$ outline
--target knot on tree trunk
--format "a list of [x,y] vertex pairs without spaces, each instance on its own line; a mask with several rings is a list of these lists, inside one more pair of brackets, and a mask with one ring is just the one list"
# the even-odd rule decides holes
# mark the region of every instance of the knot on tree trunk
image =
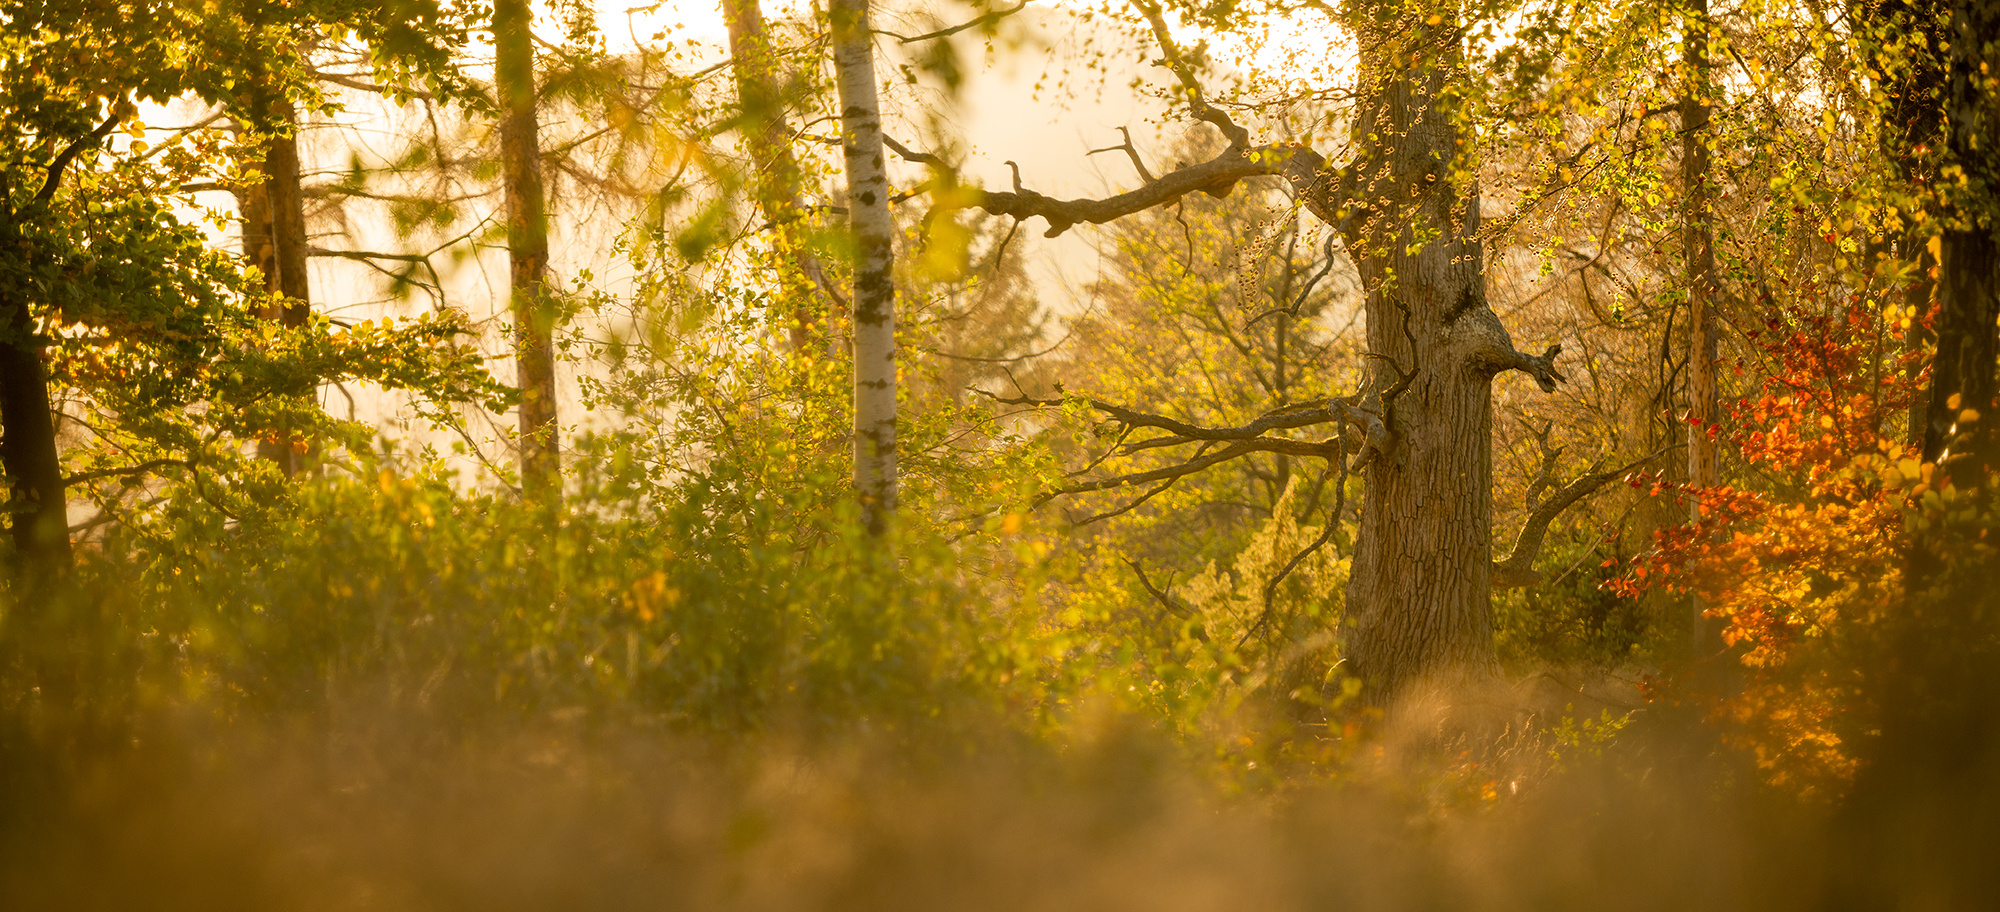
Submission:
[[1559,383],[1566,382],[1566,378],[1555,368],[1555,362],[1562,350],[1561,344],[1552,344],[1540,355],[1533,355],[1513,349],[1509,343],[1504,349],[1494,348],[1476,352],[1471,359],[1474,365],[1490,374],[1496,374],[1511,370],[1518,370],[1528,374],[1534,378],[1543,392],[1553,392]]

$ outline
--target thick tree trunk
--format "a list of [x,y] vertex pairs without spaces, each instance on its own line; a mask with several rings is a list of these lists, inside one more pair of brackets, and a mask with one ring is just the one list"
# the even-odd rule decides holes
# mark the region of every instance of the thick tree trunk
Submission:
[[[17,595],[27,603],[39,597],[45,583],[63,578],[74,561],[68,534],[66,493],[53,419],[53,405],[35,319],[27,299],[0,291],[0,468],[6,475],[8,523],[15,551]],[[0,256],[26,255],[28,244],[19,237],[13,189],[4,179],[0,181]],[[49,185],[52,189],[67,161],[66,155],[54,169]]]
[[886,531],[895,509],[897,493],[896,413],[897,377],[892,247],[894,228],[888,208],[889,194],[877,96],[868,0],[834,0],[830,8],[834,59],[841,112],[844,155],[849,197],[850,226],[855,250],[853,303],[854,413],[854,482],[861,502],[864,526],[874,535]]
[[1486,302],[1476,186],[1470,185],[1467,137],[1445,89],[1467,78],[1454,21],[1429,21],[1401,12],[1362,26],[1362,94],[1352,135],[1372,138],[1353,167],[1356,204],[1369,206],[1346,233],[1367,291],[1367,334],[1376,369],[1367,395],[1386,415],[1393,445],[1365,465],[1366,491],[1347,595],[1345,637],[1349,662],[1381,699],[1392,698],[1423,678],[1479,678],[1497,672],[1491,617],[1491,382],[1515,352],[1506,331]]
[[[1683,64],[1688,85],[1682,101],[1683,142],[1682,177],[1684,199],[1683,250],[1689,308],[1687,451],[1688,483],[1700,489],[1719,484],[1719,466],[1716,442],[1711,435],[1718,417],[1717,362],[1717,323],[1714,311],[1715,291],[1714,225],[1710,189],[1711,173],[1708,41],[1709,18],[1707,0],[1691,0],[1684,25]],[[1697,660],[1713,652],[1718,642],[1705,617],[1705,607],[1699,598],[1693,598],[1688,624],[1690,649]],[[1700,521],[1699,498],[1688,498],[1689,521]]]
[[26,302],[9,296],[0,302],[0,411],[0,464],[4,466],[9,485],[10,530],[21,572],[30,580],[60,577],[73,561],[68,533],[65,489],[52,416],[52,401],[35,324]]
[[787,292],[794,308],[788,329],[793,351],[804,352],[814,349],[815,331],[823,319],[817,310],[825,281],[819,262],[799,236],[801,178],[799,165],[792,152],[779,81],[777,60],[772,52],[758,0],[723,0],[723,11],[728,28],[734,75],[743,119],[742,133],[755,172],[756,199],[766,220],[772,225],[779,255],[789,261],[798,273]]
[[1983,85],[2000,54],[1990,43],[2000,41],[2000,1],[1958,0],[1952,4],[1951,58],[1947,102],[1951,159],[1965,172],[1970,188],[1955,203],[1954,219],[1941,240],[1936,346],[1924,432],[1924,460],[1943,459],[1948,478],[1961,489],[1979,486],[1995,460],[1995,408],[1997,344],[1995,319],[2000,319],[2000,244],[1996,244],[1996,231],[2000,231],[2000,209],[1990,195],[2000,184],[2000,103]]
[[[236,194],[243,225],[242,247],[245,258],[262,272],[265,291],[283,302],[263,315],[289,328],[303,327],[310,319],[310,299],[307,275],[308,243],[304,220],[301,167],[298,151],[296,111],[289,100],[279,100],[267,111],[269,124],[282,125],[282,134],[269,139],[260,169],[264,182]],[[295,451],[289,441],[264,440],[258,443],[259,455],[280,465],[288,476],[302,469],[303,455]]]
[[[2000,655],[2000,578],[1995,562],[1971,551],[1981,530],[1937,524],[1916,533],[1909,563],[1906,601],[1881,622],[1890,630],[1887,653],[1876,659],[1875,703],[1882,708],[1880,732],[1841,812],[1826,903],[1828,909],[1969,908],[1989,907],[2000,888],[2000,868],[1993,863],[2000,823]],[[2000,264],[1995,234],[2000,227],[2000,207],[1992,195],[2000,176],[2000,97],[1984,86],[2000,68],[2000,1],[1954,0],[1950,3],[1949,78],[1945,101],[1949,162],[1963,169],[1970,189],[1944,189],[1947,222],[1939,257],[1937,344],[1922,432],[1926,462],[1950,453],[1939,473],[1960,489],[1990,485],[1988,475],[1995,463],[1996,317]]]
[[496,57],[495,80],[502,115],[500,133],[511,280],[510,284],[517,381],[522,397],[519,413],[519,463],[524,496],[538,500],[560,492],[561,474],[553,338],[555,307],[545,280],[548,251],[546,200],[540,169],[531,7],[528,0],[495,0],[493,24]]

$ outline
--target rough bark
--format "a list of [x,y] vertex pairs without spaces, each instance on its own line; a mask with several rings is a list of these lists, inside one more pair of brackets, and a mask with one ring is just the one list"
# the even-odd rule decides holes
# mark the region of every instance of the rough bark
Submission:
[[[1247,452],[1326,456],[1334,444],[1266,437],[1261,431],[1338,420],[1370,429],[1355,465],[1363,469],[1366,489],[1342,626],[1350,667],[1369,682],[1375,700],[1386,703],[1424,679],[1477,679],[1498,671],[1492,631],[1491,388],[1494,376],[1507,369],[1528,372],[1547,392],[1563,379],[1553,366],[1559,345],[1538,356],[1519,352],[1486,299],[1477,196],[1466,137],[1450,90],[1468,79],[1456,17],[1390,5],[1351,13],[1362,53],[1353,137],[1366,137],[1356,161],[1337,168],[1303,145],[1250,145],[1248,132],[1204,100],[1193,70],[1176,51],[1158,7],[1134,0],[1149,21],[1194,116],[1220,130],[1230,143],[1217,157],[1147,179],[1141,187],[1103,199],[1057,200],[1021,187],[976,194],[971,204],[996,214],[1046,219],[1051,237],[1077,224],[1106,222],[1198,191],[1224,197],[1245,177],[1284,176],[1305,208],[1340,232],[1364,282],[1369,352],[1377,369],[1365,392],[1351,401],[1330,403],[1302,423],[1208,430],[1207,436],[1093,405],[1134,427],[1157,427],[1175,436],[1125,446],[1125,452],[1193,440],[1229,440],[1228,446],[1203,450],[1182,465],[1064,488],[1071,491],[1169,480]],[[1531,564],[1541,536],[1532,534],[1508,564],[1510,574]],[[1287,423],[1307,417],[1304,410],[1283,416]]]
[[[1689,484],[1700,489],[1719,484],[1719,466],[1716,442],[1712,436],[1718,416],[1716,300],[1713,209],[1710,190],[1711,173],[1708,40],[1709,20],[1707,0],[1691,0],[1684,24],[1683,65],[1688,83],[1682,103],[1683,258],[1689,307],[1688,354],[1687,474]],[[1709,654],[1717,643],[1705,616],[1705,607],[1699,598],[1692,599],[1688,630],[1691,653],[1697,657]],[[1689,498],[1689,522],[1701,520],[1699,498]]]
[[[1343,622],[1349,662],[1381,695],[1395,695],[1425,677],[1481,677],[1497,671],[1491,620],[1491,382],[1497,371],[1526,365],[1486,300],[1476,187],[1468,184],[1467,139],[1446,90],[1467,78],[1455,21],[1432,22],[1398,10],[1359,22],[1361,94],[1351,135],[1373,138],[1353,167],[1356,206],[1367,207],[1346,233],[1366,290],[1367,338],[1376,366],[1368,397],[1378,403],[1395,441],[1389,458],[1370,461]],[[1545,363],[1540,380],[1552,387],[1555,373]]]
[[854,483],[861,501],[864,525],[872,534],[884,533],[894,512],[897,494],[896,409],[897,383],[892,246],[894,228],[888,207],[889,191],[876,85],[868,0],[835,0],[830,8],[835,69],[841,112],[843,152],[848,186],[850,228],[854,244],[853,335],[854,383]]
[[821,266],[794,229],[800,212],[801,172],[792,150],[776,56],[771,48],[758,0],[724,0],[722,7],[729,34],[732,63],[747,150],[755,171],[756,200],[765,220],[774,228],[774,241],[779,253],[797,272],[796,287],[788,289],[797,309],[792,313],[789,335],[793,351],[804,352],[814,349],[816,331],[823,319],[813,309],[827,284]]
[[556,310],[545,277],[549,249],[546,199],[541,174],[531,7],[528,0],[496,0],[493,16],[496,88],[501,111],[500,133],[510,269],[510,304],[515,348],[516,382],[522,396],[519,411],[519,465],[524,496],[538,500],[560,492],[561,474],[553,336]]

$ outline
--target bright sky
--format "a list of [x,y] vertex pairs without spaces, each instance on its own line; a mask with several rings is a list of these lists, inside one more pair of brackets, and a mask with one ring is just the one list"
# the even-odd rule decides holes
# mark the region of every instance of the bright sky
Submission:
[[[895,85],[896,66],[909,58],[894,37],[878,39],[878,68],[892,86],[886,101],[890,134],[914,147],[933,143],[939,126],[965,143],[964,174],[990,187],[1009,186],[1008,159],[1019,163],[1025,185],[1053,196],[1098,196],[1135,186],[1138,178],[1123,153],[1087,154],[1090,149],[1117,146],[1120,126],[1127,127],[1156,174],[1174,165],[1168,156],[1175,137],[1189,130],[1210,129],[1183,121],[1161,124],[1167,106],[1157,95],[1170,80],[1165,70],[1145,64],[1158,53],[1150,42],[1121,33],[1102,16],[1089,21],[1077,15],[1083,4],[1038,0],[1008,21],[991,47],[973,30],[951,38],[966,71],[967,83],[954,101],[939,91]],[[693,0],[648,8],[623,0],[598,0],[599,27],[615,52],[643,42],[682,49],[690,71],[727,58],[727,40],[718,0]],[[1045,242],[1038,221],[1015,242],[1037,264],[1030,269],[1046,303],[1061,314],[1089,309],[1082,290],[1098,276],[1097,233],[1085,228]],[[1338,79],[1338,57],[1324,37],[1295,29],[1235,39],[1211,55],[1235,72],[1279,73],[1328,85]],[[382,314],[379,276],[352,262],[315,258],[311,277],[316,309],[352,320]],[[493,249],[480,256],[478,266],[446,279],[453,301],[479,320],[505,313],[505,259]],[[584,268],[614,282],[619,268],[586,252],[607,249],[614,226],[565,225],[557,212],[555,270],[564,277]],[[981,12],[951,2],[944,6],[889,3],[876,7],[876,29],[916,35],[969,20]],[[346,118],[353,130],[315,131],[304,151],[308,169],[344,168],[348,155],[341,143],[365,143],[390,114],[371,115],[357,106]],[[400,246],[384,225],[349,224],[344,237],[325,241],[330,246],[390,250]],[[392,400],[362,390],[356,396],[356,418],[395,410]],[[771,22],[799,15],[802,4],[779,0],[764,7]],[[495,432],[479,434],[480,449],[500,459],[505,450]],[[335,391],[327,405],[337,414],[347,414],[343,394]],[[224,193],[204,203],[227,208],[233,205]],[[1201,36],[1185,33],[1176,37],[1192,48]],[[918,110],[939,123],[913,123]],[[898,182],[921,179],[913,167]],[[568,408],[564,423],[575,421],[576,411]]]

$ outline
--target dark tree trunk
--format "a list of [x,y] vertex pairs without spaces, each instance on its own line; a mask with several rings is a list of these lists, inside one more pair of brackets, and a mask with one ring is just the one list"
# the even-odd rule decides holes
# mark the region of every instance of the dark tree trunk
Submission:
[[[66,493],[53,418],[53,406],[36,321],[29,301],[17,295],[22,283],[0,282],[0,470],[4,470],[8,485],[8,524],[15,551],[16,571],[23,599],[37,599],[45,583],[64,578],[73,561],[68,533]],[[18,232],[20,215],[9,183],[0,182],[0,258],[15,259],[33,255],[28,243]],[[68,159],[57,163],[42,196],[52,192]]]
[[[1898,177],[1918,193],[1935,186],[1935,160],[1923,151],[1945,148],[1944,109],[1948,78],[1944,44],[1949,21],[1946,0],[1861,0],[1850,5],[1850,16],[1902,41],[1879,52],[1886,58],[1877,69],[1899,75],[1883,84],[1885,102],[1882,108],[1882,153],[1894,164]],[[1902,303],[1914,316],[1905,337],[1905,353],[1931,352],[1935,339],[1922,320],[1935,302],[1937,260],[1928,246],[1932,235],[1927,226],[1911,225],[1897,241],[1896,257],[1909,268],[1910,280],[1902,290]],[[1904,441],[1919,452],[1924,448],[1928,415],[1928,395],[1917,395],[1911,402]],[[1914,384],[1923,367],[1912,365],[1903,380]]]
[[1946,101],[1950,159],[1964,171],[1969,183],[1952,202],[1952,219],[1941,240],[1936,345],[1924,427],[1924,460],[1941,460],[1947,477],[1961,490],[1981,485],[1994,460],[1996,368],[1996,323],[2000,312],[2000,245],[1995,245],[2000,211],[1992,195],[2000,185],[2000,100],[1981,86],[2000,59],[1992,44],[2000,39],[2000,3],[1992,0],[1958,0],[1952,4],[1951,60]]
[[[1976,556],[1973,536],[1989,532],[1936,523],[1914,534],[1905,602],[1886,618],[1888,650],[1875,660],[1875,702],[1883,708],[1879,734],[1840,818],[1826,904],[1829,909],[1974,908],[1989,906],[2000,887],[2000,867],[1993,863],[2000,833],[2000,621],[2000,576],[1992,559]],[[2000,179],[2000,99],[1980,85],[2000,69],[2000,1],[1956,0],[1950,4],[1949,81],[1945,99],[1950,163],[1963,168],[1971,191],[1943,188],[1949,222],[1940,245],[1936,350],[1923,430],[1926,462],[1948,454],[1934,478],[1963,490],[1990,488],[1996,379],[1996,266],[1996,179]]]
[[21,571],[31,579],[59,578],[71,566],[72,556],[68,532],[65,488],[52,414],[52,402],[37,329],[26,302],[9,297],[0,301],[0,405],[0,459],[9,483],[10,530]]
[[545,280],[549,246],[545,194],[541,177],[531,7],[527,0],[496,0],[493,16],[496,84],[502,116],[500,131],[511,278],[511,300],[517,379],[522,399],[519,409],[519,464],[524,495],[534,500],[560,493],[561,475],[553,338],[555,307]]

